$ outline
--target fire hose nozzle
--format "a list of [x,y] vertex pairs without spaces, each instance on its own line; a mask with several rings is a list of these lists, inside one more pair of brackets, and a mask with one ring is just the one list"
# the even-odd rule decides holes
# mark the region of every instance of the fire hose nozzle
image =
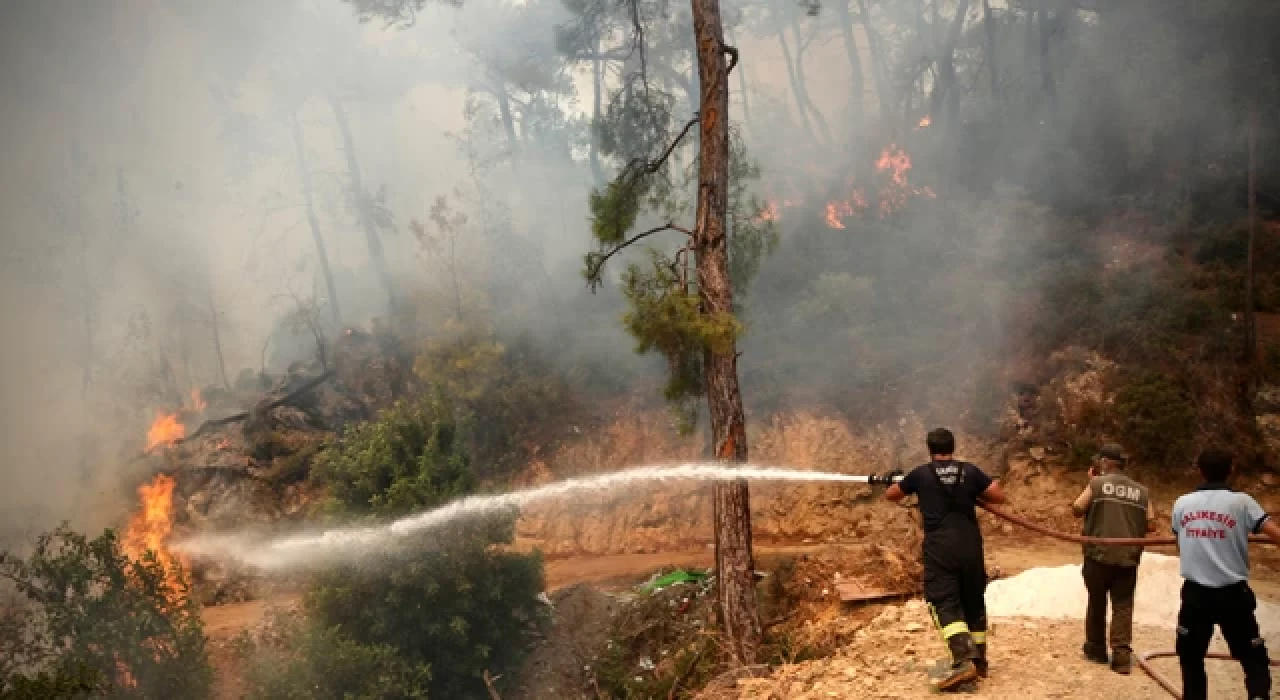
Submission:
[[868,476],[867,483],[873,486],[878,485],[889,486],[902,480],[904,473],[901,469],[895,469],[879,475],[873,474]]

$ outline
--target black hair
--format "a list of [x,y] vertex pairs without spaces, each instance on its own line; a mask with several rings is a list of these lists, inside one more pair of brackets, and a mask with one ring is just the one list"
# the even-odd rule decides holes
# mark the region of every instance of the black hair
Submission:
[[954,453],[955,449],[955,438],[951,431],[944,428],[938,428],[929,432],[926,437],[926,443],[930,456],[939,455],[949,455]]
[[1204,479],[1208,482],[1224,482],[1231,475],[1233,458],[1232,454],[1224,450],[1218,449],[1209,449],[1200,453],[1197,460],[1197,466]]

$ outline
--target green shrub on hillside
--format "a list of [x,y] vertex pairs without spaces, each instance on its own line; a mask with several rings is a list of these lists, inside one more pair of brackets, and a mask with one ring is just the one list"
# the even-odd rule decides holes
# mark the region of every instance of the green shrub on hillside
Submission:
[[1195,403],[1186,388],[1160,374],[1149,372],[1141,375],[1123,385],[1117,392],[1113,409],[1119,431],[1138,460],[1159,465],[1168,466],[1187,461],[1196,441],[1197,415]]
[[557,435],[563,435],[566,418],[574,409],[571,391],[563,375],[556,371],[547,357],[528,338],[519,338],[509,343],[501,343],[491,333],[475,327],[455,327],[429,342],[415,362],[415,371],[419,378],[450,399],[466,426],[462,436],[473,459],[472,468],[478,479],[504,477],[527,463],[528,444],[546,444]]
[[337,627],[329,627],[280,614],[272,617],[267,630],[256,640],[244,634],[236,643],[236,652],[244,668],[245,681],[252,697],[262,700],[370,700],[385,698],[419,699],[427,697],[426,689],[430,680],[430,669],[424,665],[414,666],[400,656],[394,648],[384,645],[365,645],[349,640]]
[[90,694],[114,698],[199,698],[208,696],[212,680],[198,604],[187,592],[187,582],[180,568],[168,568],[151,554],[136,562],[125,555],[111,530],[92,540],[63,526],[39,537],[32,552],[24,558],[7,553],[0,557],[0,576],[10,581],[26,600],[19,618],[8,617],[0,644],[0,697],[78,697]]
[[328,490],[327,510],[336,514],[364,516],[371,515],[396,515],[439,504],[471,491],[474,484],[469,459],[459,441],[459,427],[446,404],[437,399],[418,402],[399,402],[379,415],[377,420],[348,426],[342,437],[317,456],[312,477]]

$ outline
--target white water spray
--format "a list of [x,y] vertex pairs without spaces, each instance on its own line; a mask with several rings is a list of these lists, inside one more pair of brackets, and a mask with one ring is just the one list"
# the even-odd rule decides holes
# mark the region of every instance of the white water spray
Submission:
[[258,569],[279,571],[296,568],[379,550],[409,535],[430,531],[468,518],[489,515],[543,501],[585,492],[603,492],[643,482],[661,482],[683,480],[732,480],[739,479],[776,481],[868,483],[868,476],[767,467],[729,467],[705,464],[689,464],[672,467],[651,466],[568,480],[503,494],[469,496],[426,511],[376,526],[338,528],[311,534],[299,534],[260,540],[244,533],[198,535],[175,544],[174,548],[196,558],[235,561]]

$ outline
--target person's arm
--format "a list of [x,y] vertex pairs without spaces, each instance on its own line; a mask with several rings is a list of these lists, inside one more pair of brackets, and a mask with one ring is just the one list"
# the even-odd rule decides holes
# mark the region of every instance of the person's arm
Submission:
[[1257,501],[1250,496],[1245,496],[1245,513],[1251,534],[1264,534],[1275,544],[1280,544],[1280,530]]
[[1268,538],[1272,543],[1280,547],[1280,524],[1268,517],[1262,524],[1260,528],[1260,533]]
[[1088,512],[1092,497],[1092,486],[1087,484],[1081,493],[1072,503],[1071,508],[1073,515],[1078,518],[1084,517]]
[[998,483],[983,471],[975,465],[969,465],[965,468],[971,470],[966,477],[971,485],[972,493],[976,493],[975,500],[979,502],[994,505],[999,505],[1005,503],[1007,499],[1006,495]]
[[987,488],[983,490],[978,499],[983,503],[995,505],[1001,505],[1007,503],[1007,496],[1000,485],[998,481],[993,480]]
[[885,496],[886,500],[893,502],[899,502],[909,495],[917,492],[917,475],[916,470],[912,470],[905,475],[899,482],[891,485],[886,489]]

